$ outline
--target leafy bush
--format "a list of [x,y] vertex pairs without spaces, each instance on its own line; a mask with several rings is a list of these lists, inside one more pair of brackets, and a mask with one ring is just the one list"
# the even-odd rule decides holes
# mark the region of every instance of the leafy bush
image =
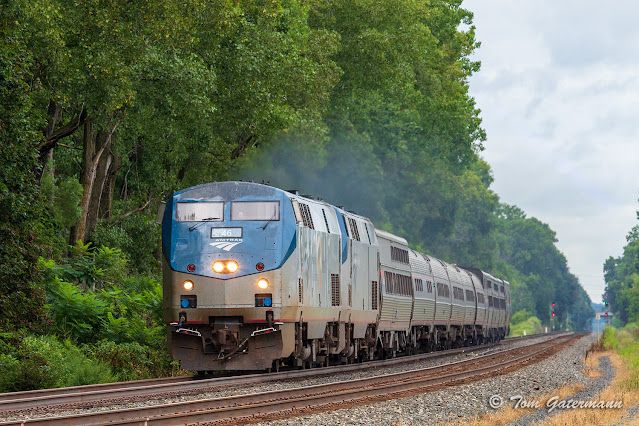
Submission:
[[[537,317],[533,316],[529,316],[527,319],[518,323],[511,323],[510,336],[520,336],[524,334],[524,330],[526,335],[534,334],[539,333],[543,331],[543,327],[541,321]],[[520,313],[527,311],[523,310],[525,311],[520,311],[512,317],[515,318],[515,315],[519,314],[518,319],[526,316]]]
[[98,360],[108,365],[118,376],[120,380],[133,380],[164,376],[171,373],[173,366],[173,362],[169,359],[168,354],[165,350],[154,350],[150,347],[141,345],[137,343],[118,343],[107,340],[102,340],[94,344],[85,346],[85,351],[89,356]]
[[54,329],[57,334],[66,338],[72,338],[79,342],[89,342],[102,332],[103,326],[102,318],[106,315],[108,305],[94,293],[81,291],[76,285],[59,280],[56,285],[49,288],[50,303],[46,304],[50,315],[54,322]]
[[0,392],[31,390],[58,387],[84,385],[84,384],[114,382],[116,378],[107,364],[89,358],[77,347],[67,340],[63,344],[51,335],[39,336],[25,335],[13,353],[0,354]]
[[53,329],[56,334],[83,343],[94,343],[104,338],[110,339],[117,343],[135,342],[145,345],[155,345],[158,340],[163,338],[162,290],[159,282],[150,278],[126,275],[127,263],[120,250],[106,247],[95,248],[79,243],[73,248],[75,256],[62,264],[40,259],[40,265],[44,273],[48,299],[47,309],[55,325]]
[[77,386],[100,383],[108,383],[118,381],[118,376],[114,374],[108,364],[102,362],[88,357],[78,348],[74,346],[66,355],[67,374],[64,386]]
[[[9,391],[80,385],[84,384],[155,377],[170,374],[177,370],[177,365],[170,360],[166,348],[162,309],[162,286],[156,279],[127,274],[127,261],[120,250],[102,246],[97,248],[79,243],[72,248],[73,256],[60,262],[39,258],[39,264],[47,297],[46,310],[52,322],[52,335],[48,336],[1,339],[6,333],[0,334],[0,390]],[[82,351],[73,344],[82,344]],[[57,338],[63,339],[64,343],[60,343]]]
[[511,323],[514,324],[520,323],[525,321],[532,316],[534,315],[525,309],[521,310],[516,312],[511,318]]
[[150,324],[164,325],[163,308],[162,300],[163,300],[162,283],[152,278],[140,276],[134,276],[124,280],[122,287],[130,294],[138,293],[140,304],[144,309],[145,321]]
[[149,328],[143,318],[132,316],[125,317],[125,316],[115,318],[111,312],[107,312],[104,330],[101,336],[114,342],[119,343],[134,342],[140,344],[153,344],[163,332],[164,328],[160,326]]
[[73,282],[87,286],[94,290],[122,281],[127,276],[127,260],[119,249],[113,249],[103,246],[98,248],[91,247],[91,243],[82,244],[79,240],[72,249],[73,253],[72,257],[67,259],[62,271],[63,273],[61,277],[66,281]]

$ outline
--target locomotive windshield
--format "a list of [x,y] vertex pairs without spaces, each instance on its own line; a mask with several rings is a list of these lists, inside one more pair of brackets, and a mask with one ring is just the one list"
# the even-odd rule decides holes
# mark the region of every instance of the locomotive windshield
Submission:
[[195,221],[222,221],[224,216],[224,202],[178,202],[176,206],[176,221],[180,222]]
[[268,201],[246,202],[231,202],[231,221],[264,221],[279,220],[279,201]]

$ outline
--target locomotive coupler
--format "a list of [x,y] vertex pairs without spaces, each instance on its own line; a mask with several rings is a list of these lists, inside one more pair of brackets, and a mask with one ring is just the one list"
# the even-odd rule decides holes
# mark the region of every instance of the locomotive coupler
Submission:
[[234,332],[228,329],[217,329],[212,331],[211,344],[216,352],[227,352],[232,349],[238,347],[237,332]]

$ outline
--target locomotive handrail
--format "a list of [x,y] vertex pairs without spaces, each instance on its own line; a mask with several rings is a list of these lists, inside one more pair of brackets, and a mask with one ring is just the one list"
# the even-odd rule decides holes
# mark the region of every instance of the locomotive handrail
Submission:
[[188,329],[184,328],[180,328],[175,331],[178,333],[182,333],[190,335],[194,335],[200,337],[201,337],[201,333],[199,331],[195,330]]
[[258,335],[265,334],[277,331],[274,327],[269,327],[265,329],[256,330],[251,333],[251,337],[254,337]]

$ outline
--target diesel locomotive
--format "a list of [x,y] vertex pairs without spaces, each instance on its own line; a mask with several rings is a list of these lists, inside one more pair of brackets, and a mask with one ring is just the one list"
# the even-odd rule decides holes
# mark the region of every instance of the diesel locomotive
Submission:
[[502,340],[508,333],[511,311],[509,283],[477,268],[457,266],[411,249],[405,239],[375,228],[371,220],[320,200],[260,184],[244,182],[217,182],[200,185],[174,193],[158,217],[162,227],[163,306],[168,330],[168,346],[172,357],[181,361],[182,368],[197,371],[278,369],[281,364],[305,368],[335,363],[348,363]]

